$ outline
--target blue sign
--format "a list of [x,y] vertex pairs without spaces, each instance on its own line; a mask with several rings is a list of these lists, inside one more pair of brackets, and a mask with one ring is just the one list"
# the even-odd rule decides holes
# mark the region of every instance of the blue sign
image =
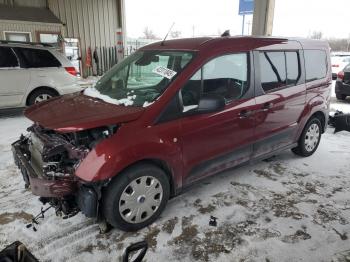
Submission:
[[239,15],[242,15],[253,14],[254,10],[254,0],[239,0]]

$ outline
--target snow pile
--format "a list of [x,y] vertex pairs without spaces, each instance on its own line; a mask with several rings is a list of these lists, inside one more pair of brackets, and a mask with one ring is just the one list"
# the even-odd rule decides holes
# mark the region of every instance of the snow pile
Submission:
[[106,95],[101,94],[97,89],[93,87],[90,87],[84,90],[84,95],[100,99],[108,103],[118,105],[130,106],[133,105],[136,95],[131,96],[127,96],[127,98],[119,99],[114,99]]
[[[137,96],[135,95],[133,90],[127,93],[127,97],[122,99],[115,99],[110,97],[106,95],[101,94],[95,87],[90,87],[84,90],[84,95],[100,99],[108,103],[118,105],[130,106],[134,105],[134,101],[135,101]],[[154,103],[154,101],[152,102],[145,101],[143,105],[143,107],[147,107]]]
[[152,104],[154,103],[154,101],[152,102],[145,101],[143,105],[143,107],[147,107]]

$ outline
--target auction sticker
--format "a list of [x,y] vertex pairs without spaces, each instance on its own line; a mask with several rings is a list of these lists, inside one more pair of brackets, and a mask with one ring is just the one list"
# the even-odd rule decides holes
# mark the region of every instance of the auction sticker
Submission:
[[174,71],[170,69],[166,68],[162,66],[157,66],[152,72],[167,78],[170,79],[175,76],[177,72]]

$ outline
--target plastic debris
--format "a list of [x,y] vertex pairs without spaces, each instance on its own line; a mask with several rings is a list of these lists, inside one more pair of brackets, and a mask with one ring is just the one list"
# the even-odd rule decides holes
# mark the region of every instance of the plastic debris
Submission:
[[210,215],[209,226],[213,226],[216,227],[217,225],[217,217],[211,216]]

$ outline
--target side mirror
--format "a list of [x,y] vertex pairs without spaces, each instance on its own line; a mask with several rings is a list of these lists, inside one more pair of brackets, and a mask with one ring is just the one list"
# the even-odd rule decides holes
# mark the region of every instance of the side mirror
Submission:
[[225,108],[225,99],[223,96],[212,94],[206,94],[201,96],[198,107],[196,111],[198,113],[209,113],[219,111]]

